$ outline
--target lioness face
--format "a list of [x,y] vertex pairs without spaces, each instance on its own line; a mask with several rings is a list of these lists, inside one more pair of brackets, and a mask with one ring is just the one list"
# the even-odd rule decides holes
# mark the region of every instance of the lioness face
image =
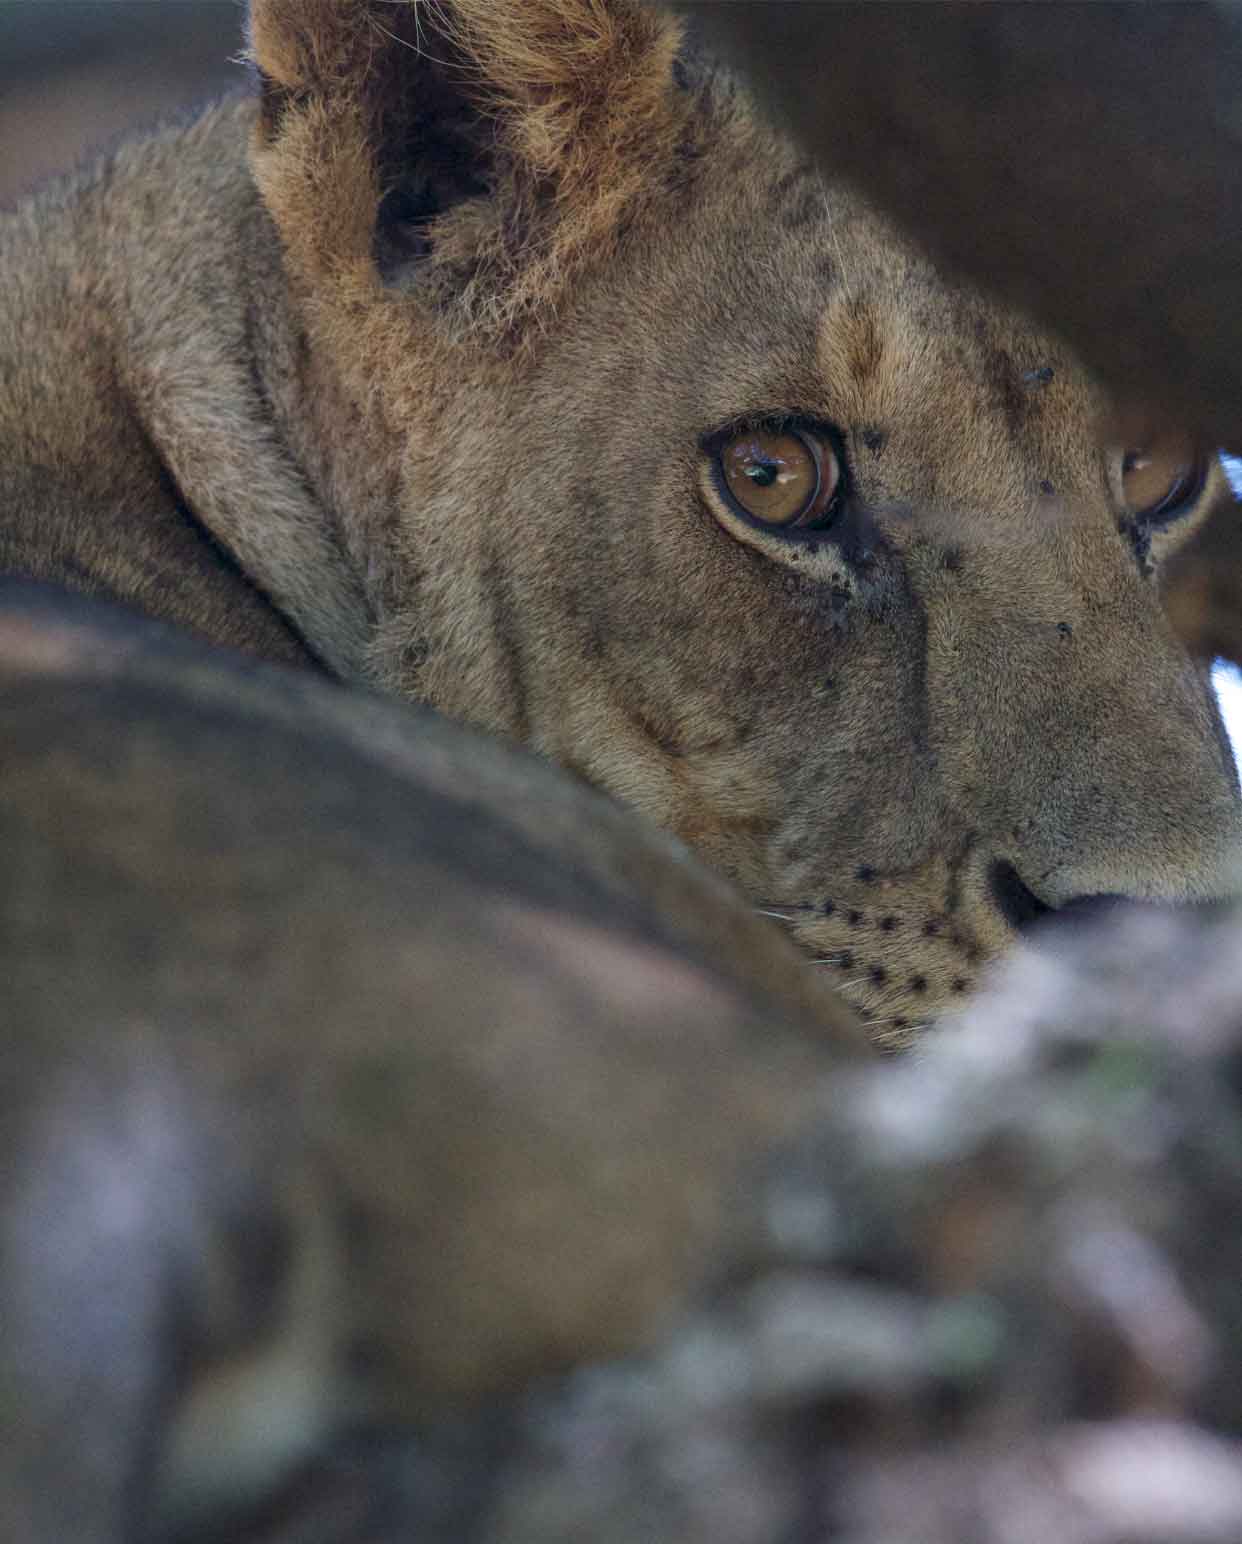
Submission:
[[674,830],[786,923],[887,1043],[898,1043],[974,983],[980,966],[1044,911],[1104,893],[1188,899],[1228,887],[1242,829],[1233,764],[1206,680],[1175,642],[1159,606],[1161,563],[1228,493],[1218,468],[1164,424],[1131,445],[1107,443],[1100,394],[1058,343],[942,278],[850,194],[822,183],[712,69],[684,53],[674,25],[626,2],[484,0],[423,10],[420,33],[403,7],[333,6],[258,3],[253,38],[268,84],[253,162],[280,235],[317,390],[306,433],[376,608],[374,672],[387,686],[529,743]]

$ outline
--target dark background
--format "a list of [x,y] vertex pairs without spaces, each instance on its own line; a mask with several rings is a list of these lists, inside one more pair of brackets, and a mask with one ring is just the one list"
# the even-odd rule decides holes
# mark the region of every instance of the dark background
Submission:
[[10,204],[19,193],[72,166],[97,145],[105,145],[132,128],[147,125],[220,93],[245,77],[237,58],[244,45],[242,4],[233,0],[0,0],[0,205]]

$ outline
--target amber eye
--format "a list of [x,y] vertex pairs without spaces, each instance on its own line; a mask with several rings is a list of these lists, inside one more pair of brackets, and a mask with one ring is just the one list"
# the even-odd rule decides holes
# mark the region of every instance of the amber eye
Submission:
[[823,524],[832,513],[841,482],[841,468],[835,452],[827,440],[807,429],[776,431],[751,430],[733,435],[718,452],[717,461],[726,490],[742,513],[760,524],[781,529],[803,529]]
[[1196,499],[1202,488],[1206,471],[1206,458],[1191,436],[1177,431],[1151,434],[1143,445],[1125,451],[1122,462],[1122,485],[1126,503],[1131,512],[1146,519],[1168,519],[1181,512]]

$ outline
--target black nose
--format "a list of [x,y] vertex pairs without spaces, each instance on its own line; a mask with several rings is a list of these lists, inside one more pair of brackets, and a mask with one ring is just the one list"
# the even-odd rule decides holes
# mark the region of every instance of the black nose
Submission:
[[1079,921],[1100,912],[1125,899],[1122,895],[1103,893],[1077,896],[1054,908],[1044,902],[1026,885],[1015,867],[1007,861],[998,861],[991,866],[988,877],[989,886],[994,903],[1014,931],[1024,931],[1054,916],[1059,921]]

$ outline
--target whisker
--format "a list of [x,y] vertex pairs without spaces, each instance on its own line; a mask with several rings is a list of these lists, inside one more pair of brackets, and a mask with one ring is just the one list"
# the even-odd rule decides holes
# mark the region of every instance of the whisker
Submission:
[[843,253],[837,232],[835,222],[830,222],[829,227],[829,234],[837,258],[842,287],[849,288],[849,282]]
[[412,43],[394,33],[372,16],[368,18],[372,27],[393,42],[408,49],[429,62],[450,69],[454,68],[454,61],[438,58],[431,54],[424,45],[420,18],[417,8],[414,13],[416,32],[416,41]]
[[[857,976],[834,983],[842,989],[847,989],[871,983],[871,976],[867,975]],[[807,962],[814,966],[841,967],[839,959],[825,958],[827,959],[813,959]]]

